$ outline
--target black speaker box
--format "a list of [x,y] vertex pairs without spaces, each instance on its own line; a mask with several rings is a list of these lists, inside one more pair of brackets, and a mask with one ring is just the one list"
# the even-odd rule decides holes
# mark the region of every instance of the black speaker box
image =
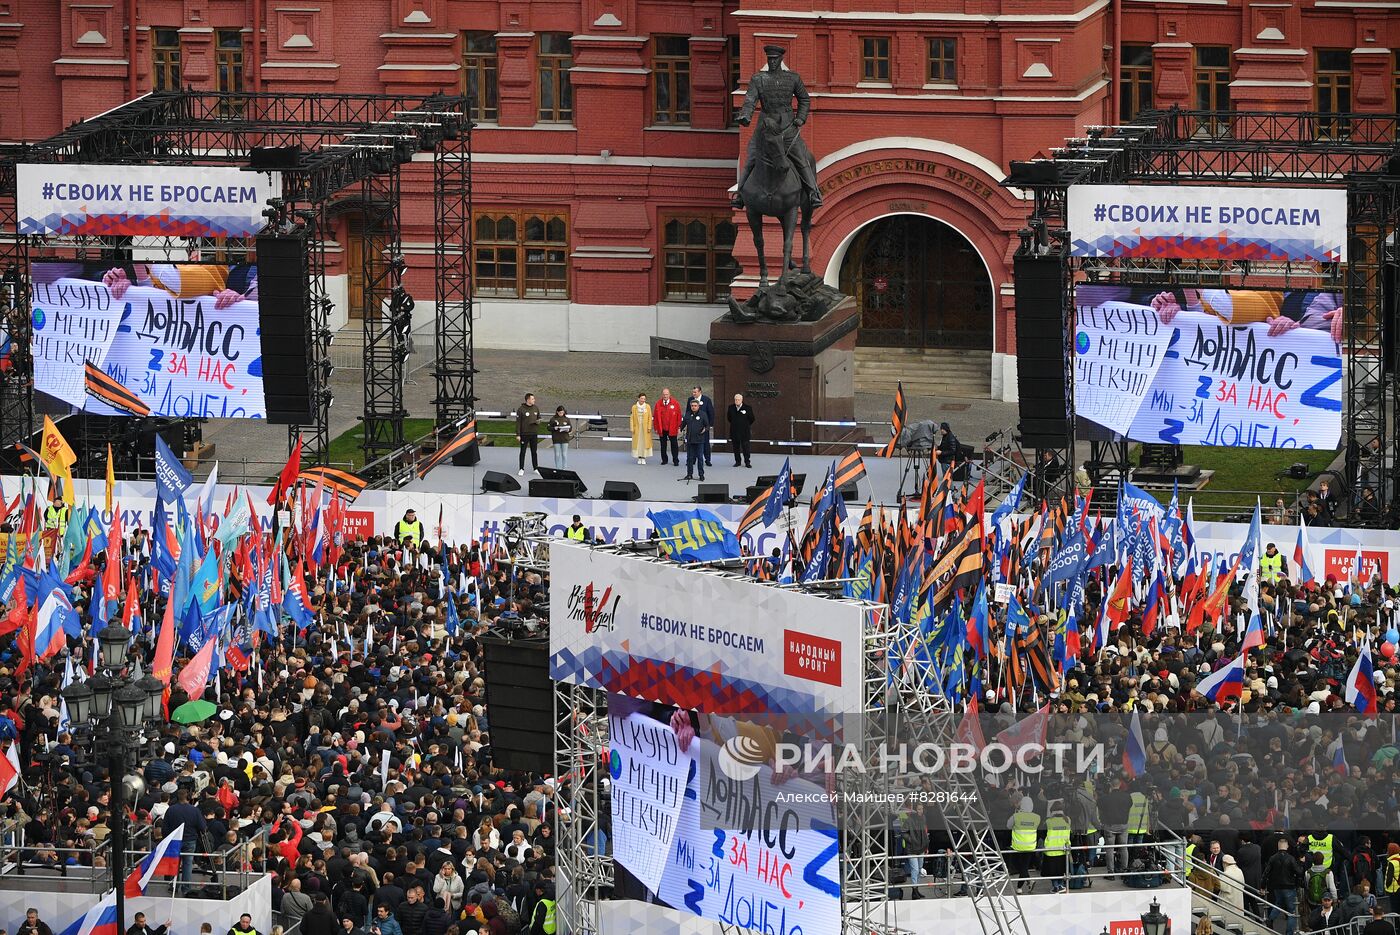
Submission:
[[310,369],[307,351],[309,340],[309,290],[306,241],[298,237],[260,236],[256,238],[260,340],[262,348],[263,382],[268,422],[280,424],[303,423],[314,419]]
[[713,484],[699,483],[697,489],[696,502],[705,503],[724,503],[729,502],[729,489],[727,484]]
[[482,492],[511,493],[520,490],[520,485],[516,478],[506,473],[488,470],[482,477]]
[[618,501],[633,501],[640,500],[641,496],[638,486],[632,482],[606,480],[600,499]]
[[490,711],[490,738],[493,763],[504,769],[546,774],[553,773],[553,689],[549,674],[547,641],[535,639],[507,639],[489,635],[481,638],[486,686],[486,703]]
[[1068,352],[1064,324],[1063,269],[1058,255],[1042,256],[1017,256],[1014,262],[1017,375],[1022,444],[1033,447],[1062,447],[1068,432],[1067,403],[1070,388],[1066,382],[1065,356]]
[[586,492],[587,488],[585,483],[579,475],[572,470],[540,467],[538,472],[540,477],[548,480],[567,481],[575,485],[579,493]]
[[844,502],[853,502],[859,499],[858,487],[857,482],[850,482],[838,488],[838,492]]
[[297,146],[286,146],[284,147],[255,147],[250,150],[249,168],[256,170],[273,170],[294,169],[299,166],[301,155],[301,148]]
[[452,456],[451,463],[455,466],[471,467],[480,463],[480,453],[478,444],[474,443],[469,445],[460,452]]
[[554,498],[577,498],[582,492],[575,481],[562,479],[550,479],[541,477],[529,480],[528,492],[531,497]]

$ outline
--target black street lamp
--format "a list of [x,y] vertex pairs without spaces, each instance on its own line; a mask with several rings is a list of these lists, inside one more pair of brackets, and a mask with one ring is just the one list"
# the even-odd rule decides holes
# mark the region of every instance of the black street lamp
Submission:
[[125,932],[124,887],[128,836],[126,802],[137,798],[145,792],[145,782],[136,771],[142,750],[156,739],[156,728],[161,718],[161,704],[165,687],[159,679],[137,672],[125,672],[132,631],[111,623],[95,634],[101,650],[101,671],[84,682],[75,682],[61,692],[67,706],[76,744],[90,747],[95,759],[106,758],[111,789],[112,839],[111,867],[115,889],[118,932]]
[[1168,935],[1170,928],[1170,918],[1160,911],[1159,902],[1154,898],[1150,905],[1149,910],[1140,917],[1143,929],[1143,935]]

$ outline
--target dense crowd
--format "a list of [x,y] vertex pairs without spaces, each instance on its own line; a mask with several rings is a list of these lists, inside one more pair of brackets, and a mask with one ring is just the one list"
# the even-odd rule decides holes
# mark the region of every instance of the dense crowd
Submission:
[[[147,786],[133,806],[135,826],[151,825],[150,841],[184,823],[194,880],[228,869],[270,873],[280,925],[318,935],[433,935],[543,931],[553,917],[555,836],[569,814],[569,778],[504,771],[492,759],[480,636],[492,628],[548,617],[548,577],[489,555],[483,546],[426,543],[416,520],[403,543],[386,536],[350,542],[303,580],[314,612],[305,627],[283,618],[279,640],[255,639],[247,654],[230,650],[204,694],[218,714],[190,725],[165,724],[140,767]],[[1327,908],[1309,876],[1321,863],[1337,911],[1363,909],[1400,891],[1400,746],[1395,735],[1397,593],[1386,583],[1327,580],[1299,588],[1271,548],[1258,585],[1263,644],[1246,651],[1248,574],[1233,583],[1223,612],[1188,633],[1175,616],[1145,630],[1139,604],[1097,640],[1051,662],[1051,646],[1065,634],[1065,607],[1027,589],[1013,606],[1032,608],[1031,626],[1006,620],[1008,605],[993,604],[975,685],[988,730],[1044,710],[1051,739],[1106,747],[1109,767],[1098,776],[989,788],[987,808],[1018,873],[1026,877],[1024,816],[1035,815],[1032,849],[1044,852],[1063,824],[1075,846],[1109,845],[1097,858],[1110,873],[1151,876],[1154,867],[1131,866],[1134,853],[1111,845],[1149,843],[1163,829],[1190,836],[1189,869],[1204,889],[1239,873],[1250,891],[1308,914]],[[0,732],[18,743],[23,782],[0,807],[23,832],[23,858],[32,864],[100,866],[112,826],[106,769],[59,725],[66,652],[17,673],[22,642],[6,637],[0,645]],[[915,878],[949,867],[940,817],[900,814],[891,828]],[[1373,658],[1377,711],[1361,717],[1347,700],[1346,683],[1364,644]],[[139,594],[141,625],[132,652],[150,671],[164,600],[148,587]],[[1215,703],[1195,691],[1203,680],[1243,657],[1239,696]],[[1119,570],[1110,564],[1086,579],[1082,620],[1095,621]],[[1122,771],[1136,713],[1142,725],[1142,765]],[[151,550],[138,530],[125,549],[137,580]],[[86,620],[91,583],[78,583],[73,603]],[[226,583],[230,603],[242,590],[235,564]],[[1032,582],[1051,557],[1027,555]],[[74,661],[87,661],[86,640],[70,640]],[[168,711],[189,699],[175,686]]]
[[[501,770],[492,761],[479,636],[496,624],[548,615],[548,577],[484,559],[481,547],[406,546],[376,537],[346,544],[336,563],[308,576],[315,621],[299,633],[287,622],[280,642],[259,641],[246,667],[227,664],[206,691],[219,713],[203,723],[165,726],[141,767],[147,787],[133,807],[134,828],[153,825],[151,841],[185,823],[184,853],[217,854],[193,860],[194,882],[219,870],[263,870],[273,875],[273,905],[285,930],[297,925],[310,935],[419,935],[516,930],[517,917],[541,930],[554,898],[554,837],[569,781]],[[17,643],[0,653],[0,710],[15,730],[25,780],[2,804],[6,818],[23,826],[24,859],[47,865],[103,863],[99,846],[112,832],[106,771],[59,729],[62,655],[37,665],[16,680]],[[149,672],[157,635],[148,622],[132,647]],[[158,601],[147,593],[141,613],[146,622],[162,619]],[[454,600],[460,626],[448,634],[448,600]],[[188,699],[177,686],[167,702],[171,711]],[[138,532],[128,547],[133,558],[146,552]],[[80,586],[75,606],[84,611],[88,597]]]

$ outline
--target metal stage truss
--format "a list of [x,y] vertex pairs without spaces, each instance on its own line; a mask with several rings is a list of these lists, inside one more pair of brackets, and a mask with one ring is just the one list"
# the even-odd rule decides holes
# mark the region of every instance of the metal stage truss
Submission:
[[[1147,113],[1128,125],[1087,127],[1085,136],[1069,139],[1047,159],[1016,165],[1004,185],[1030,191],[1035,199],[1017,256],[1054,254],[1061,257],[1066,283],[1062,306],[1068,361],[1075,282],[1175,282],[1183,284],[1335,289],[1345,291],[1346,350],[1343,422],[1346,450],[1345,491],[1353,505],[1360,499],[1362,455],[1371,447],[1383,453],[1383,481],[1375,492],[1381,506],[1371,523],[1393,520],[1400,502],[1400,466],[1391,449],[1400,438],[1400,387],[1396,380],[1396,328],[1393,285],[1397,263],[1395,236],[1400,224],[1400,114],[1214,112],[1173,110]],[[1347,264],[1069,257],[1065,195],[1076,184],[1172,184],[1308,186],[1345,189],[1348,197],[1348,260]],[[1127,442],[1095,443],[1092,457],[1103,473],[1128,472]],[[1074,428],[1072,419],[1065,449],[1053,449],[1066,465],[1074,464]],[[1349,522],[1365,526],[1367,518],[1352,516]]]
[[[291,427],[289,441],[302,435],[304,463],[325,463],[329,442],[330,340],[325,241],[330,235],[328,208],[338,195],[357,186],[367,215],[363,280],[367,307],[383,312],[364,316],[365,449],[368,461],[403,444],[403,377],[408,335],[390,315],[390,299],[403,274],[398,211],[401,169],[419,153],[433,153],[435,215],[434,296],[449,313],[436,316],[437,415],[442,425],[459,417],[470,406],[472,379],[470,244],[470,121],[467,97],[453,95],[213,93],[187,90],[149,93],[39,142],[0,146],[0,307],[7,316],[15,366],[0,376],[0,444],[32,435],[34,425],[28,270],[29,251],[39,246],[120,256],[131,250],[130,238],[18,236],[16,232],[16,165],[24,163],[248,166],[254,148],[295,148],[295,162],[282,169],[282,201],[269,206],[267,231],[308,239],[307,317],[311,342],[308,371],[315,425]],[[199,245],[227,253],[252,252],[251,239]],[[193,246],[183,238],[167,238],[166,252]]]
[[[888,801],[902,780],[881,767],[882,755],[897,729],[906,742],[952,743],[956,718],[948,701],[927,691],[907,665],[891,667],[891,648],[911,633],[890,631],[888,607],[859,601],[863,608],[862,703],[858,740],[866,771],[836,774],[837,822],[840,831],[842,932],[848,935],[901,935],[890,894],[890,865],[897,858],[891,851]],[[572,777],[571,819],[560,825],[558,901],[562,935],[600,935],[600,902],[610,893],[613,882],[613,859],[592,846],[598,832],[608,737],[607,693],[570,683],[555,682],[555,774]],[[954,837],[954,847],[985,935],[1027,935],[1028,929],[973,775],[949,772],[936,778],[940,788],[962,793],[941,806]],[[595,546],[607,552],[627,553],[646,543]],[[805,589],[841,601],[840,592],[818,585]],[[736,574],[709,567],[695,574]],[[732,925],[720,925],[724,932],[743,932]],[[753,582],[753,587],[779,587],[770,583]]]

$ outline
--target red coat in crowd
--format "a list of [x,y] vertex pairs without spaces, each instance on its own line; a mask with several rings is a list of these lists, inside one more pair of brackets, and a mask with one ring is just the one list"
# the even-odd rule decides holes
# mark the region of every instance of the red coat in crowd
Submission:
[[680,404],[674,396],[667,398],[659,398],[653,408],[653,425],[658,434],[677,435],[681,424],[682,412]]

